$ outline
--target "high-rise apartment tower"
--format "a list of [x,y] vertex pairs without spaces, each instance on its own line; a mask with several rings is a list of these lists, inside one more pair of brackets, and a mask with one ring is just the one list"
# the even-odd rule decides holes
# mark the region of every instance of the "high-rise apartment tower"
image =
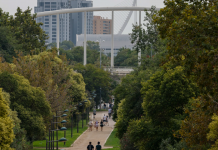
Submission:
[[93,21],[93,34],[111,34],[112,20],[113,19],[104,18],[100,16],[94,16]]
[[[80,13],[60,14],[59,19],[60,32],[59,41],[61,42],[65,40],[70,41],[72,41],[75,45],[76,43],[76,34],[83,34],[84,32],[84,13],[82,12]],[[93,6],[92,1],[80,0],[37,0],[37,7],[34,8],[35,13],[47,11],[50,11],[64,9],[76,8],[87,7],[91,7]],[[50,16],[38,17],[35,22],[42,22],[43,24],[42,29],[49,35],[49,39],[45,42],[47,43],[51,43],[56,42],[56,37],[57,31],[56,33],[57,28],[57,24],[56,15],[54,15]],[[93,32],[93,12],[87,12],[87,34],[92,34]]]

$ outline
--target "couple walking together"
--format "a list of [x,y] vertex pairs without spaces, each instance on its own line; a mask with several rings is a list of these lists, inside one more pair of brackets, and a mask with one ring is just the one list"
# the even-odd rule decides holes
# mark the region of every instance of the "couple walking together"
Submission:
[[[91,143],[90,141],[88,147],[87,145],[87,150],[94,150],[94,147]],[[97,146],[96,144],[96,146],[95,150],[101,150],[101,146],[99,141]]]

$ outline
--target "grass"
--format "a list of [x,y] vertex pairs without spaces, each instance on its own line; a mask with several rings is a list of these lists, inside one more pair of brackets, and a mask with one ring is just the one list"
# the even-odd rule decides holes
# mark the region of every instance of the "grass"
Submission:
[[115,135],[117,131],[116,127],[112,132],[111,134],[107,140],[105,144],[105,146],[112,147],[114,148],[104,149],[105,150],[120,150],[119,146],[120,147],[119,141],[121,141],[116,137],[115,136]]
[[[58,142],[58,146],[61,147],[70,147],[79,136],[86,130],[87,130],[88,126],[84,124],[87,122],[85,120],[83,121],[84,125],[84,128],[82,128],[82,119],[79,123],[79,133],[77,133],[77,127],[74,127],[73,130],[73,138],[71,138],[71,130],[69,127],[66,131],[66,135],[67,141],[64,146],[64,142]],[[46,147],[46,140],[41,140],[43,141],[37,141],[33,142],[33,147],[35,148],[39,147],[41,148]],[[62,138],[63,136],[64,138],[64,131],[58,131],[58,139]],[[35,150],[44,150],[42,149],[32,149]],[[55,139],[56,141],[56,131],[55,133]],[[56,142],[55,141],[55,146],[56,146]],[[48,140],[48,137],[47,138]]]

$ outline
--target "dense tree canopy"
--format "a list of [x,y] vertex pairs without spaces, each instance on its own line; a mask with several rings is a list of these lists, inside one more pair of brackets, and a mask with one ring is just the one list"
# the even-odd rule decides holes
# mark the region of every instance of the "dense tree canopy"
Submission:
[[81,73],[84,79],[84,81],[86,84],[86,90],[90,91],[88,92],[96,91],[97,95],[95,99],[97,105],[98,103],[99,105],[100,97],[100,87],[101,89],[101,97],[103,100],[104,101],[108,102],[109,98],[109,93],[111,89],[112,80],[110,77],[110,76],[109,72],[105,71],[104,70],[97,67],[91,64],[88,64],[85,66],[81,64],[78,64],[73,67],[76,72]]
[[40,49],[40,51],[46,50],[45,49],[45,41],[48,37],[47,36],[41,27],[42,23],[36,23],[36,14],[32,15],[31,13],[31,9],[29,7],[27,10],[23,11],[18,7],[14,17],[11,15],[10,17],[9,13],[5,13],[0,7],[0,15],[1,21],[0,19],[0,24],[1,28],[3,26],[8,27],[17,41],[17,43],[21,45],[20,50],[21,50],[26,54],[30,54],[32,49],[33,50]]
[[2,92],[2,88],[0,88],[0,149],[4,149],[11,150],[13,149],[10,147],[11,142],[12,143],[15,136],[14,135],[13,128],[14,126],[12,118],[8,115],[10,115],[11,108],[10,110],[9,104],[4,98]]
[[50,115],[51,109],[50,110],[50,105],[47,100],[46,102],[45,92],[40,88],[36,88],[31,86],[28,80],[23,77],[16,74],[12,75],[6,72],[4,72],[0,74],[0,87],[10,94],[11,105],[10,106],[12,109],[17,111],[19,119],[22,121],[21,126],[23,128],[27,131],[27,135],[30,141],[32,141],[36,139],[41,139],[45,136],[46,132],[43,118],[45,118]]

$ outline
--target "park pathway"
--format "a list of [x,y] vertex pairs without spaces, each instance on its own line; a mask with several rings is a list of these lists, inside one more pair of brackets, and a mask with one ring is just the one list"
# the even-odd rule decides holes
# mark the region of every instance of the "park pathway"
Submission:
[[[103,131],[102,132],[100,126],[96,132],[96,128],[93,127],[92,131],[87,130],[72,144],[70,148],[64,148],[67,150],[87,150],[87,144],[88,146],[89,142],[92,142],[92,145],[96,146],[98,141],[99,141],[103,149],[108,147],[104,147],[104,145],[107,139],[114,128],[114,126],[115,122],[111,119],[109,119],[109,126],[107,125],[103,127]],[[106,115],[108,114],[107,111],[103,111],[99,112],[96,112],[96,115],[94,119],[93,116],[92,111],[90,114],[90,119],[94,121],[93,122],[97,120],[100,122],[104,115],[104,114]]]

